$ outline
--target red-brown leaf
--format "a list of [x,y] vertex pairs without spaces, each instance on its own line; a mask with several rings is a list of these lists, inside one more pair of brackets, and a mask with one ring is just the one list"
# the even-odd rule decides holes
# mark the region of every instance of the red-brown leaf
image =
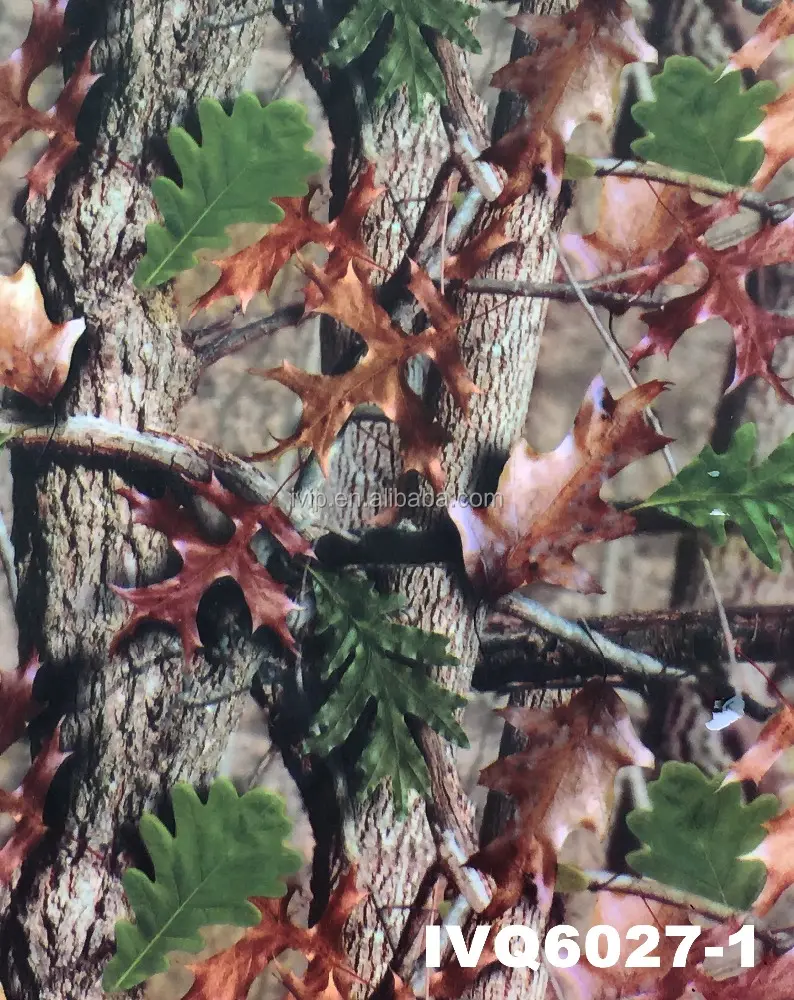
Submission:
[[558,852],[572,830],[584,826],[603,838],[608,826],[615,775],[625,765],[653,766],[654,758],[635,733],[625,705],[613,689],[600,680],[592,680],[568,702],[548,712],[534,709],[507,708],[498,713],[530,738],[526,749],[499,759],[480,772],[480,785],[511,795],[518,803],[518,818],[515,826],[470,862],[495,877],[498,889],[493,901],[500,911],[518,900],[528,872],[534,874],[542,905],[547,905],[552,890]]
[[26,396],[41,406],[49,404],[63,387],[68,373],[75,343],[85,330],[84,319],[74,319],[62,324],[52,324],[47,317],[42,296],[32,268],[25,263],[13,276],[0,276],[0,383]]
[[162,532],[182,558],[182,567],[177,574],[161,582],[134,588],[112,587],[135,607],[131,618],[114,638],[113,649],[143,621],[167,622],[177,630],[183,643],[186,666],[190,666],[195,651],[201,646],[196,620],[199,601],[212,583],[224,577],[233,577],[242,589],[250,611],[254,630],[264,625],[273,629],[289,649],[294,649],[294,641],[287,627],[286,614],[295,607],[281,583],[276,582],[256,558],[250,546],[252,539],[263,528],[276,538],[290,555],[311,555],[311,547],[296,531],[284,513],[276,505],[250,503],[230,492],[214,476],[209,483],[193,483],[196,492],[230,519],[236,530],[227,542],[207,541],[200,533],[197,519],[169,494],[162,499],[153,499],[133,490],[124,489],[120,491],[128,500],[136,522]]
[[310,210],[313,192],[303,198],[274,199],[285,213],[284,219],[271,227],[264,237],[252,245],[228,257],[214,261],[220,269],[219,281],[195,303],[193,314],[208,307],[218,300],[228,296],[238,297],[243,313],[253,297],[260,292],[269,292],[276,275],[295,253],[310,243],[321,245],[331,252],[325,269],[328,273],[343,274],[350,262],[355,261],[362,274],[375,267],[359,231],[365,215],[384,189],[374,185],[375,166],[370,163],[359,177],[340,214],[328,224],[313,219]]
[[654,266],[650,267],[638,290],[642,292],[658,284],[687,264],[702,263],[707,273],[705,281],[698,290],[668,302],[663,308],[643,315],[649,331],[631,354],[632,365],[650,355],[669,352],[684,332],[712,318],[722,318],[732,327],[736,348],[736,364],[731,390],[753,376],[761,377],[776,389],[779,396],[789,402],[794,402],[794,398],[772,367],[773,354],[779,343],[794,333],[794,319],[771,312],[753,302],[747,291],[746,282],[750,273],[761,268],[785,263],[794,259],[794,216],[776,225],[767,223],[755,234],[724,250],[710,248],[702,238],[713,223],[732,214],[736,205],[735,198],[729,197],[722,202],[691,217],[686,227]]
[[494,598],[526,584],[541,581],[588,593],[601,590],[595,581],[573,558],[574,550],[581,544],[618,538],[634,531],[635,519],[602,501],[599,494],[604,483],[633,461],[659,450],[670,440],[657,434],[644,420],[644,409],[666,388],[663,382],[651,381],[614,400],[599,377],[591,385],[575,419],[573,429],[553,453],[536,454],[525,441],[519,441],[511,453],[498,484],[496,502],[490,507],[477,509],[454,501],[448,509],[461,537],[466,570],[475,587]]
[[11,815],[17,824],[10,837],[0,851],[0,882],[9,883],[13,875],[33,848],[38,844],[46,831],[43,817],[44,803],[52,780],[60,765],[69,755],[60,751],[60,726],[58,726],[37,755],[19,787],[13,792],[0,791],[0,811]]
[[519,14],[507,20],[539,41],[537,50],[497,70],[491,81],[493,86],[523,94],[530,101],[533,128],[536,132],[550,127],[567,141],[578,124],[586,120],[597,120],[608,126],[614,117],[616,86],[623,65],[639,60],[656,61],[657,53],[643,40],[626,0],[582,0],[574,10],[560,15]]
[[48,148],[28,174],[31,196],[45,193],[49,184],[72,156],[79,144],[75,135],[75,123],[86,94],[98,77],[90,72],[90,50],[84,57],[70,78],[54,106],[48,111],[39,111],[29,103],[29,93],[34,80],[49,66],[57,61],[59,51],[68,36],[64,23],[67,0],[34,0],[31,25],[24,43],[0,67],[0,159],[6,155],[14,143],[30,130],[44,132],[50,140]]
[[23,736],[27,722],[37,714],[41,707],[33,699],[32,691],[35,678],[40,666],[38,656],[34,655],[24,664],[19,666],[16,670],[0,672],[0,754],[4,753],[12,744]]
[[376,301],[375,290],[350,261],[343,277],[306,262],[305,267],[316,288],[306,299],[316,311],[330,316],[359,333],[367,345],[367,352],[354,368],[340,375],[309,374],[286,362],[272,369],[255,373],[279,382],[300,396],[303,406],[301,420],[294,434],[269,451],[253,457],[271,459],[294,447],[309,447],[314,451],[323,471],[327,473],[331,445],[357,405],[374,404],[398,427],[405,468],[420,472],[439,490],[445,481],[441,467],[442,430],[418,395],[408,385],[406,367],[410,359],[421,354],[434,360],[449,390],[465,414],[471,395],[477,391],[461,360],[456,334],[459,318],[421,270],[413,267],[410,287],[434,325],[413,337],[402,331]]
[[317,924],[308,929],[295,925],[288,916],[289,896],[280,900],[266,899],[252,900],[262,914],[262,922],[248,930],[235,945],[203,961],[187,966],[195,976],[193,985],[182,1000],[245,1000],[253,982],[277,956],[287,949],[299,950],[309,961],[307,970],[301,979],[281,971],[282,978],[294,994],[304,1000],[349,1000],[351,986],[359,979],[349,967],[342,940],[344,926],[352,912],[367,895],[356,888],[357,869],[352,865],[339,882]]

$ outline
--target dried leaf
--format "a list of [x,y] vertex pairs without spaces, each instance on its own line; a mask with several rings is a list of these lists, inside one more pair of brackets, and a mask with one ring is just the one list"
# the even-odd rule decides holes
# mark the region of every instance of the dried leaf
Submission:
[[722,318],[732,327],[736,346],[735,372],[730,389],[734,389],[753,376],[759,376],[775,388],[782,399],[794,403],[794,398],[772,368],[773,355],[778,343],[794,333],[794,318],[770,312],[752,301],[746,289],[747,275],[758,269],[791,261],[794,257],[794,216],[776,225],[767,223],[755,234],[723,250],[712,249],[702,237],[714,223],[733,214],[737,205],[735,197],[731,196],[718,203],[691,216],[685,228],[656,264],[650,267],[637,291],[641,293],[655,286],[685,265],[699,262],[706,267],[707,277],[699,289],[670,301],[661,309],[646,313],[642,317],[649,327],[648,332],[632,353],[630,361],[633,365],[645,357],[659,353],[668,354],[684,332],[713,318]]
[[288,916],[289,896],[281,900],[252,899],[262,916],[260,923],[249,929],[235,945],[201,962],[187,966],[196,978],[183,1000],[245,1000],[253,982],[277,956],[287,949],[299,950],[310,962],[302,978],[281,974],[282,979],[288,982],[291,992],[307,1000],[319,1000],[331,988],[333,995],[347,1000],[352,985],[358,978],[349,966],[342,939],[343,928],[352,912],[368,895],[356,888],[357,867],[351,866],[339,881],[319,921],[309,930],[295,925]]
[[[60,727],[57,727],[36,756],[18,788],[12,792],[0,790],[0,811],[9,814],[17,823],[10,837],[0,850],[0,882],[9,883],[14,873],[46,832],[43,816],[45,798],[53,777],[62,762],[68,755],[59,751]],[[40,665],[38,657],[34,655],[15,670],[0,673],[0,755],[23,736],[28,721],[38,714],[41,708],[32,697],[33,684]]]
[[537,50],[510,63],[494,73],[491,84],[499,89],[515,91],[525,96],[531,105],[533,130],[552,128],[567,141],[579,123],[593,119],[609,126],[614,116],[618,78],[624,65],[638,60],[654,62],[658,53],[644,41],[626,0],[582,0],[575,10],[558,15],[519,14],[507,20],[539,41]]
[[625,705],[613,689],[600,680],[592,680],[567,703],[547,712],[535,709],[507,708],[498,713],[530,738],[526,749],[499,759],[481,771],[479,783],[517,799],[518,817],[515,828],[495,841],[470,863],[495,876],[498,888],[493,900],[502,908],[520,897],[527,870],[539,877],[538,888],[548,894],[553,887],[557,854],[571,831],[584,826],[603,838],[608,828],[615,775],[623,765],[653,766],[654,758],[635,733]]
[[786,704],[770,719],[766,722],[756,740],[732,766],[725,777],[725,782],[750,780],[758,784],[783,753],[794,746],[794,708]]
[[41,406],[49,404],[63,387],[67,377],[75,344],[85,329],[85,320],[75,319],[62,324],[53,324],[47,319],[43,298],[31,266],[25,263],[13,276],[0,276],[0,383],[26,396]]
[[728,65],[730,69],[747,70],[758,70],[780,41],[794,33],[794,2],[790,0],[780,0],[764,17],[756,31],[738,51],[731,56]]
[[374,185],[375,164],[368,164],[350,193],[340,214],[330,223],[318,222],[310,213],[311,192],[305,198],[274,199],[275,204],[284,211],[284,218],[273,226],[261,240],[226,258],[213,261],[220,269],[219,281],[196,302],[193,313],[209,307],[216,301],[227,296],[238,297],[244,313],[254,295],[260,292],[269,292],[276,275],[295,253],[310,243],[322,245],[332,253],[325,267],[326,272],[344,274],[349,262],[356,261],[357,267],[363,274],[375,266],[360,235],[360,227],[369,209],[385,189]]
[[411,358],[423,355],[433,360],[460,409],[466,413],[470,396],[477,391],[461,360],[456,331],[460,321],[423,271],[413,266],[410,287],[435,325],[413,336],[404,333],[377,302],[374,289],[350,263],[343,277],[305,261],[305,268],[316,287],[307,297],[307,304],[316,311],[330,316],[357,332],[367,344],[367,352],[350,371],[340,375],[309,374],[284,361],[279,367],[255,373],[281,383],[301,397],[303,408],[298,429],[278,446],[254,458],[273,459],[295,446],[312,448],[326,475],[331,446],[348,417],[359,404],[377,405],[398,427],[405,468],[420,472],[439,490],[444,484],[440,458],[443,432],[418,395],[408,385],[406,366]]
[[289,649],[294,649],[294,641],[286,625],[286,614],[296,606],[287,596],[284,586],[276,581],[256,558],[250,546],[252,539],[264,527],[290,555],[311,555],[310,546],[296,531],[284,513],[273,504],[253,504],[228,491],[214,476],[209,483],[192,483],[196,492],[230,519],[236,529],[227,542],[207,541],[201,534],[195,517],[169,494],[161,499],[153,499],[129,488],[120,491],[130,504],[135,522],[164,533],[183,561],[177,574],[161,582],[134,588],[113,587],[114,591],[135,606],[131,618],[113,639],[113,650],[144,621],[165,622],[176,628],[182,640],[186,665],[190,666],[194,654],[201,644],[196,621],[199,601],[211,584],[224,577],[233,577],[242,590],[251,614],[253,631],[264,625],[273,629]]
[[738,976],[717,980],[707,975],[701,970],[696,970],[692,980],[692,985],[705,1000],[791,1000],[794,977],[794,948],[781,955],[765,954],[757,965],[743,972]]
[[75,124],[85,96],[99,76],[90,72],[91,51],[87,52],[69,79],[54,106],[49,111],[40,111],[29,103],[29,91],[35,79],[49,66],[57,62],[59,51],[69,35],[63,23],[68,0],[34,0],[30,29],[22,45],[0,67],[0,160],[6,155],[17,140],[30,131],[41,131],[49,137],[49,147],[27,175],[31,195],[45,194],[49,184],[70,159],[79,145],[75,135]]
[[669,441],[648,427],[642,412],[666,387],[661,381],[651,381],[614,400],[599,377],[591,385],[575,419],[573,429],[553,453],[536,454],[525,441],[517,442],[501,475],[494,506],[477,509],[454,500],[448,510],[460,534],[467,573],[476,587],[494,598],[526,584],[541,581],[585,592],[601,592],[596,582],[573,558],[574,550],[581,544],[618,538],[634,531],[635,519],[602,501],[599,494],[604,483],[633,461],[657,451]]
[[9,883],[13,875],[33,848],[39,843],[46,831],[43,815],[46,796],[55,773],[69,754],[60,751],[60,724],[45,743],[34,759],[20,786],[13,792],[0,791],[0,811],[8,814],[17,822],[13,832],[0,851],[0,882]]
[[[577,277],[583,280],[642,267],[656,261],[661,253],[669,247],[678,235],[691,203],[687,189],[639,179],[614,177],[605,178],[601,190],[598,222],[594,232],[587,235],[565,233],[561,239],[563,249],[574,264]],[[636,278],[609,284],[611,290],[631,292],[638,282]]]
[[763,889],[753,905],[753,911],[761,916],[766,915],[782,894],[794,884],[794,806],[764,823],[767,835],[758,846],[744,857],[746,861],[755,860],[763,862],[767,870],[767,876]]

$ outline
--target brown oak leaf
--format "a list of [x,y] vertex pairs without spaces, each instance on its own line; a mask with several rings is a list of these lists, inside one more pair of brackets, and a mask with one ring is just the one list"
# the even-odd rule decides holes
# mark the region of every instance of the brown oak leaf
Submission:
[[210,541],[203,537],[195,515],[179,503],[172,494],[156,500],[126,487],[119,491],[129,502],[135,522],[164,533],[181,558],[182,566],[177,574],[157,583],[131,588],[113,586],[113,590],[134,606],[129,620],[114,637],[112,651],[144,621],[170,623],[178,632],[183,644],[185,663],[189,667],[195,652],[201,645],[196,619],[199,603],[204,593],[215,581],[225,577],[233,577],[242,590],[251,615],[253,631],[264,625],[274,630],[290,650],[294,650],[294,641],[287,627],[286,614],[296,606],[287,596],[285,587],[276,581],[257,559],[250,544],[255,535],[264,527],[290,555],[311,556],[311,547],[297,532],[285,514],[273,504],[253,504],[230,492],[213,476],[209,483],[191,483],[198,495],[226,516],[233,524],[234,532],[226,542]]
[[[794,948],[780,955],[766,953],[756,965],[737,976],[718,979],[709,976],[701,969],[697,969],[691,981],[691,986],[697,993],[692,992],[688,995],[696,998],[698,994],[705,1000],[791,1000],[794,980]],[[658,1000],[668,1000],[668,997],[659,996]],[[653,996],[648,1000],[657,1000],[657,996]]]
[[384,189],[374,185],[375,165],[368,164],[351,191],[339,215],[329,223],[321,222],[313,218],[310,209],[313,192],[302,198],[275,199],[275,203],[285,212],[283,220],[273,225],[259,241],[228,257],[213,261],[220,269],[219,281],[197,301],[193,309],[193,314],[228,296],[238,297],[243,313],[254,296],[260,292],[269,292],[276,275],[295,253],[310,243],[324,246],[331,253],[325,267],[326,273],[342,275],[352,260],[364,274],[375,266],[360,235],[361,224],[370,207],[380,196]]
[[349,966],[342,939],[343,929],[352,912],[368,895],[356,888],[357,867],[351,866],[339,881],[319,921],[309,929],[295,925],[288,915],[289,895],[279,899],[252,898],[262,916],[260,923],[249,929],[235,945],[205,960],[187,966],[195,977],[192,987],[182,1000],[245,1000],[256,977],[286,949],[299,951],[308,961],[308,966],[302,978],[279,967],[278,972],[288,989],[300,1000],[349,1000],[352,985],[360,979]]
[[644,409],[665,389],[665,382],[651,381],[614,400],[600,377],[591,385],[575,419],[572,431],[552,453],[538,454],[523,440],[516,443],[501,474],[493,506],[478,509],[454,500],[448,509],[460,535],[467,574],[476,588],[494,598],[529,583],[542,581],[587,593],[601,591],[597,583],[573,558],[574,551],[580,544],[616,539],[634,531],[635,519],[602,501],[599,494],[604,483],[633,461],[661,449],[670,440],[656,433],[644,420]]
[[0,276],[0,383],[26,396],[41,406],[50,403],[62,388],[67,377],[75,344],[85,329],[85,320],[76,319],[60,324],[52,324],[46,316],[43,298],[31,266],[25,263],[13,276]]
[[[16,824],[9,838],[0,850],[0,882],[9,883],[14,873],[46,832],[43,816],[44,802],[53,777],[68,755],[59,750],[60,726],[56,728],[36,756],[18,788],[13,791],[0,790],[0,812],[10,815]],[[41,706],[33,700],[33,684],[40,665],[38,657],[34,655],[15,670],[0,672],[0,756],[24,735],[26,723],[41,711]]]
[[456,334],[459,319],[422,271],[413,266],[410,287],[434,325],[415,335],[406,334],[376,301],[375,290],[350,262],[341,278],[306,261],[305,269],[317,288],[312,298],[314,311],[329,315],[358,333],[366,343],[367,352],[350,371],[339,375],[309,374],[284,361],[279,367],[254,372],[280,383],[302,397],[302,416],[296,432],[269,451],[252,457],[269,460],[294,447],[310,447],[315,453],[322,469],[327,474],[331,445],[356,405],[374,404],[398,426],[405,468],[421,472],[437,490],[445,483],[440,461],[443,430],[408,383],[407,366],[410,359],[422,355],[434,361],[443,379],[461,410],[466,413],[471,395],[477,391],[462,362]]
[[626,0],[582,0],[575,9],[560,15],[520,14],[507,19],[538,41],[537,49],[497,70],[490,81],[495,87],[520,93],[528,99],[530,114],[483,154],[483,159],[503,167],[509,174],[500,202],[504,204],[528,190],[534,178],[535,168],[543,166],[548,191],[557,194],[562,175],[565,143],[578,124],[586,120],[597,120],[609,125],[614,116],[619,75],[624,65],[638,60],[656,62],[657,52],[644,41]]
[[623,765],[653,766],[654,758],[635,733],[625,705],[613,688],[598,679],[590,681],[568,702],[548,711],[529,708],[508,707],[498,713],[529,738],[526,749],[499,759],[480,772],[480,785],[511,795],[517,802],[518,816],[513,826],[469,862],[494,877],[497,887],[489,911],[502,912],[522,897],[528,874],[534,876],[540,906],[548,906],[553,889],[558,852],[572,830],[584,826],[603,838],[608,828],[615,775]]
[[688,223],[655,265],[651,265],[637,288],[639,294],[655,286],[686,265],[700,263],[705,267],[706,277],[698,289],[667,302],[663,308],[642,314],[649,330],[630,356],[632,366],[647,356],[659,353],[668,354],[684,332],[713,318],[722,318],[732,327],[736,350],[735,370],[730,389],[734,389],[753,376],[759,376],[775,388],[779,396],[789,402],[794,402],[794,398],[772,367],[773,354],[778,344],[794,333],[794,319],[767,310],[752,300],[746,286],[749,273],[762,268],[785,263],[794,259],[794,216],[778,224],[765,223],[758,232],[723,250],[711,248],[703,237],[714,223],[735,213],[737,202],[733,195],[689,217]]
[[27,175],[31,195],[45,194],[49,184],[72,156],[79,145],[75,133],[75,124],[85,96],[99,77],[90,72],[91,50],[87,52],[69,79],[53,107],[47,111],[40,111],[30,104],[29,93],[34,80],[49,66],[56,62],[61,47],[69,35],[64,24],[67,0],[34,0],[30,29],[24,42],[0,67],[0,160],[6,155],[14,143],[29,131],[45,132],[50,141],[47,149]]
[[577,125],[587,120],[595,120],[609,126],[614,116],[618,79],[625,64],[637,61],[656,62],[658,52],[643,39],[627,0],[582,0],[574,10],[558,15],[518,14],[506,20],[538,41],[535,51],[508,64],[495,72],[491,82],[495,87],[520,93],[529,101],[534,129],[552,127],[567,142]]

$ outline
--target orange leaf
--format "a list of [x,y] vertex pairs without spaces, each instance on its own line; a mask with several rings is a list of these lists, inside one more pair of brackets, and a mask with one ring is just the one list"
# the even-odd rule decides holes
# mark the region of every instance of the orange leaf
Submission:
[[526,584],[542,581],[586,592],[599,592],[598,584],[573,558],[574,550],[581,544],[618,538],[634,531],[635,519],[602,501],[599,495],[604,483],[633,461],[660,449],[670,440],[655,433],[644,420],[643,410],[664,390],[666,384],[653,380],[614,400],[599,377],[591,385],[575,419],[573,429],[554,452],[536,454],[524,440],[516,443],[500,477],[495,504],[487,508],[473,508],[454,500],[448,509],[461,537],[466,572],[476,587],[494,598]]
[[76,120],[87,92],[99,77],[90,72],[90,50],[85,55],[66,84],[54,106],[48,112],[39,111],[29,103],[29,91],[35,79],[49,66],[57,61],[60,48],[69,36],[63,21],[68,0],[34,0],[30,29],[23,43],[0,68],[0,159],[5,156],[16,141],[29,131],[43,131],[50,139],[48,148],[28,174],[31,195],[44,194],[49,184],[73,155],[79,144],[75,135]]
[[287,949],[299,950],[310,962],[303,977],[299,978],[280,969],[281,978],[294,994],[302,1000],[349,1000],[351,986],[359,979],[349,967],[342,940],[343,929],[352,912],[367,895],[356,888],[357,867],[351,866],[338,883],[320,920],[310,929],[296,926],[288,916],[289,896],[279,900],[257,898],[252,900],[262,914],[261,923],[249,929],[235,945],[203,961],[187,966],[195,977],[193,985],[182,1000],[245,1000],[253,982],[277,956]]
[[794,746],[794,708],[786,705],[766,722],[756,740],[742,756],[732,766],[726,775],[725,782],[750,780],[758,784],[783,753]]
[[781,0],[763,18],[757,30],[739,50],[730,57],[728,69],[743,70],[758,70],[779,42],[794,32],[794,0]]
[[767,879],[760,895],[753,905],[753,911],[761,916],[766,915],[783,893],[794,884],[794,806],[763,824],[767,832],[767,836],[755,850],[743,857],[761,860],[767,868]]
[[229,491],[213,476],[209,483],[191,483],[197,494],[229,518],[234,526],[234,534],[225,542],[208,541],[202,536],[196,517],[169,495],[161,499],[153,499],[126,488],[119,491],[128,501],[136,522],[162,532],[182,559],[182,567],[176,575],[147,586],[128,588],[113,586],[113,590],[134,606],[132,617],[113,639],[111,652],[144,621],[165,622],[176,628],[182,640],[186,665],[190,665],[195,652],[201,645],[196,620],[200,599],[213,582],[224,577],[233,577],[241,588],[251,614],[253,631],[264,625],[273,629],[289,649],[294,649],[294,641],[287,627],[286,614],[296,606],[289,598],[283,585],[275,581],[254,555],[249,543],[262,528],[266,529],[290,555],[311,555],[311,547],[296,531],[285,514],[273,504],[255,504],[244,500]]
[[408,385],[406,366],[410,359],[423,354],[434,361],[449,390],[465,414],[471,395],[477,391],[461,360],[456,334],[459,319],[424,273],[413,265],[410,287],[434,325],[415,336],[404,333],[376,301],[375,290],[349,262],[343,277],[305,262],[305,268],[316,287],[307,297],[315,311],[331,316],[358,333],[366,343],[367,352],[350,371],[339,375],[309,374],[286,362],[274,368],[255,373],[278,382],[300,395],[303,407],[300,423],[294,434],[269,451],[254,458],[271,459],[294,447],[310,447],[327,475],[330,448],[348,417],[359,404],[374,404],[398,426],[405,467],[420,472],[439,490],[444,482],[440,458],[443,433],[419,396]]
[[[655,261],[675,240],[680,230],[682,218],[692,204],[686,189],[633,178],[607,177],[602,186],[599,207],[599,217],[596,230],[588,235],[565,233],[561,240],[563,248],[574,264],[577,276],[583,280],[642,267]],[[637,283],[637,278],[608,285],[611,290],[631,292]]]
[[743,972],[738,976],[717,980],[707,976],[700,970],[696,970],[692,984],[705,1000],[791,1000],[794,980],[794,948],[781,955],[766,954],[757,965]]
[[[593,967],[584,955],[572,968],[559,970],[557,974],[565,1000],[620,1000],[625,997],[657,995],[654,988],[664,984],[668,990],[675,980],[679,992],[672,991],[668,994],[677,1000],[688,978],[684,969],[674,969],[672,963],[681,938],[666,936],[665,929],[668,925],[688,925],[687,913],[682,908],[639,896],[599,891],[589,926],[605,925],[615,928],[619,933],[621,944],[620,956],[614,964],[607,968]],[[636,940],[627,940],[626,933],[637,925],[655,926],[660,934],[659,944],[651,953],[661,961],[658,968],[626,967],[626,961],[638,946]]]
[[25,264],[11,277],[0,275],[0,383],[28,397],[39,405],[49,404],[63,387],[69,370],[72,352],[76,342],[85,330],[85,320],[75,319],[62,324],[52,324],[47,317],[42,296],[31,265]]
[[527,871],[536,875],[541,905],[548,902],[553,886],[557,854],[572,830],[584,826],[603,838],[607,830],[616,772],[625,765],[654,766],[653,754],[639,741],[624,703],[613,689],[600,680],[592,680],[569,701],[548,712],[534,709],[507,708],[498,712],[512,725],[530,738],[526,749],[497,760],[480,772],[480,785],[511,795],[518,803],[518,818],[514,826],[469,862],[494,877],[498,887],[492,904],[502,909],[520,899]]
[[384,189],[374,185],[375,166],[370,163],[359,177],[340,214],[330,223],[318,222],[310,214],[311,193],[304,198],[274,199],[285,213],[284,219],[271,227],[264,237],[252,245],[228,257],[214,261],[220,269],[219,281],[195,303],[193,314],[228,295],[238,297],[244,313],[254,295],[260,292],[269,292],[276,275],[295,253],[310,243],[322,245],[331,252],[325,271],[343,274],[349,262],[355,261],[364,272],[376,266],[358,232],[365,216]]

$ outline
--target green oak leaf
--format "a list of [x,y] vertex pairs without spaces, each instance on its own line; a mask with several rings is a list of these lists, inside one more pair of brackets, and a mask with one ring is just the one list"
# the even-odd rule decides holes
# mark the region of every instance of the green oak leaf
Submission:
[[167,177],[155,178],[151,188],[164,222],[146,226],[147,252],[135,271],[134,284],[140,288],[160,285],[198,263],[195,253],[203,249],[224,250],[229,246],[228,226],[237,223],[277,223],[285,214],[271,199],[306,195],[308,177],[322,166],[322,159],[304,147],[314,134],[301,104],[280,99],[263,107],[254,93],[242,93],[236,100],[229,116],[218,101],[207,97],[199,102],[198,114],[201,131],[201,146],[180,126],[170,129],[167,142],[181,173],[182,187]]
[[385,53],[378,66],[377,75],[380,84],[376,100],[383,102],[405,84],[412,115],[416,120],[421,116],[425,98],[429,96],[441,102],[446,100],[446,90],[441,70],[422,33],[422,28],[433,29],[453,43],[471,52],[480,53],[481,46],[466,22],[478,14],[478,7],[457,0],[358,0],[352,11],[340,22],[332,36],[328,61],[337,66],[345,66],[361,55],[370,45],[384,20],[388,17],[391,22]]
[[205,805],[190,785],[179,782],[172,791],[175,835],[153,814],[145,813],[140,822],[140,834],[150,856],[155,880],[134,867],[126,871],[122,882],[136,921],[121,920],[116,923],[116,953],[105,968],[102,984],[106,992],[124,991],[169,968],[168,953],[175,950],[197,952],[206,945],[198,931],[203,926],[218,924],[248,927],[258,924],[262,915],[248,899],[255,896],[282,897],[287,889],[282,878],[300,869],[301,856],[282,842],[291,829],[282,798],[259,787],[239,796],[232,783],[224,777],[213,782]]
[[318,634],[327,634],[332,653],[325,667],[325,676],[336,680],[329,697],[312,720],[319,731],[306,742],[310,751],[326,755],[344,743],[373,700],[376,705],[368,741],[359,763],[365,779],[362,795],[375,788],[384,778],[391,777],[393,793],[398,812],[405,813],[411,789],[426,795],[430,789],[427,766],[406,722],[406,715],[420,719],[451,742],[468,747],[466,735],[455,719],[455,712],[465,704],[465,699],[441,687],[427,676],[428,666],[457,663],[456,658],[447,652],[447,637],[391,621],[390,617],[403,604],[399,595],[382,595],[365,579],[353,575],[335,576],[312,568],[317,606]]
[[627,815],[627,826],[644,845],[626,856],[626,863],[638,873],[663,883],[740,910],[748,909],[762,890],[766,877],[766,867],[756,860],[740,860],[740,856],[752,851],[764,839],[766,832],[762,824],[777,814],[780,803],[774,795],[760,795],[748,805],[743,803],[741,786],[737,781],[722,786],[723,776],[709,778],[692,763],[666,762],[662,767],[659,779],[648,784],[651,809],[635,809]]
[[770,569],[779,572],[782,566],[775,521],[782,527],[789,545],[794,546],[794,435],[788,436],[764,461],[754,464],[757,431],[753,422],[739,426],[725,453],[716,453],[709,445],[672,480],[664,485],[635,509],[655,508],[705,530],[715,544],[724,544],[726,537],[725,524],[730,521],[740,529],[752,552]]
[[758,141],[744,138],[763,121],[765,113],[762,107],[776,98],[778,88],[770,81],[760,81],[744,92],[740,71],[724,73],[724,66],[711,71],[694,57],[672,56],[665,61],[663,71],[652,79],[655,101],[639,101],[632,108],[632,116],[649,134],[633,142],[631,148],[638,157],[676,169],[740,186],[748,184],[760,168],[764,155],[763,145]]

